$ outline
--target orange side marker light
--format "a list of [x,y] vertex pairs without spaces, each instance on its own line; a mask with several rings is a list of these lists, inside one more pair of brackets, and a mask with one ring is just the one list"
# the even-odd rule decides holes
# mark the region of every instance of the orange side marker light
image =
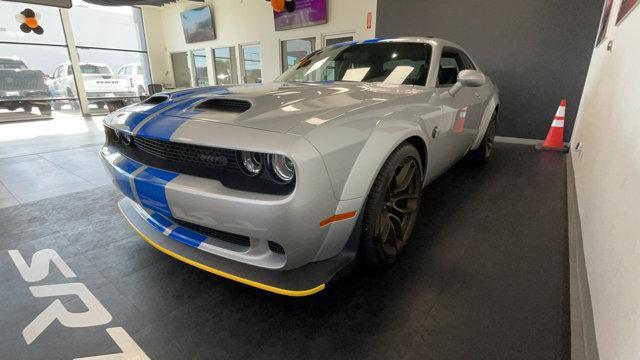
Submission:
[[340,214],[336,214],[328,218],[321,221],[320,223],[320,227],[323,227],[330,224],[334,222],[350,219],[356,216],[356,211],[351,211],[353,212],[349,212]]

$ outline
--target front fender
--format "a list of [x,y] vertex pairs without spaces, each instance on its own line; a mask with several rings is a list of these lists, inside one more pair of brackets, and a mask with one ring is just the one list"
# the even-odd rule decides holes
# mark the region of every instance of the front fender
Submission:
[[[427,147],[426,153],[428,153],[429,142],[425,138],[423,130],[418,123],[398,120],[390,120],[381,123],[371,134],[368,140],[364,145],[352,167],[344,186],[340,194],[340,200],[346,200],[364,198],[368,195],[370,189],[384,163],[395,149],[403,142],[412,137],[416,136],[421,138]],[[422,169],[423,173],[426,169]]]

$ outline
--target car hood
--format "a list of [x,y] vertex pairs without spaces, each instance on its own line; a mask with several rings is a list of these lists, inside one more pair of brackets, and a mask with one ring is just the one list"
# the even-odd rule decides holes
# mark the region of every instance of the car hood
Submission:
[[[155,96],[168,96],[170,102],[190,104],[186,106],[177,106],[161,114],[201,121],[203,123],[210,122],[221,123],[281,133],[286,133],[302,124],[317,126],[329,126],[332,121],[349,114],[417,92],[424,92],[424,88],[417,88],[412,86],[375,84],[348,82],[318,82],[316,83],[276,83],[203,88],[184,90],[171,93],[162,93]],[[129,110],[132,111],[154,113],[154,107],[142,104]],[[239,101],[249,109],[224,108],[230,104]],[[206,107],[206,103],[212,99],[216,106]]]

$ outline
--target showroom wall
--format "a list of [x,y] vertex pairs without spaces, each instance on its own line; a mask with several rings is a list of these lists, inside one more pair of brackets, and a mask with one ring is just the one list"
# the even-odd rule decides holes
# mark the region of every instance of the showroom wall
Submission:
[[[157,82],[173,83],[170,53],[175,52],[200,49],[207,49],[207,62],[211,64],[211,49],[223,47],[237,46],[240,44],[261,43],[263,82],[271,81],[281,73],[280,56],[280,41],[285,40],[312,37],[316,37],[316,47],[320,47],[323,35],[335,35],[343,33],[353,33],[356,39],[362,40],[375,37],[376,0],[341,1],[335,0],[327,0],[328,14],[328,23],[315,26],[276,32],[271,7],[265,0],[219,1],[205,0],[212,10],[216,35],[216,40],[186,45],[180,18],[180,11],[203,6],[202,3],[184,1],[164,6],[158,10],[149,10],[150,17],[145,16],[145,24],[148,29],[147,36],[149,43],[150,60],[153,73],[162,75],[153,79]],[[367,29],[367,12],[372,12],[373,20],[371,29]],[[165,44],[160,51],[152,43]],[[210,84],[213,84],[213,73],[209,70]],[[162,35],[161,42],[157,37]],[[155,12],[159,12],[159,17]]]
[[[591,295],[597,341],[601,359],[637,359],[640,352],[640,224],[637,219],[640,212],[640,121],[640,73],[637,68],[640,55],[640,6],[635,9],[617,26],[616,19],[621,0],[615,0],[605,41],[594,52],[572,141],[572,153],[586,264]],[[609,40],[613,41],[612,51],[606,51]]]
[[565,141],[569,139],[583,87],[595,38],[603,1],[598,0],[533,1],[529,0],[499,0],[485,1],[469,0],[447,1],[425,0],[378,0],[376,35],[380,36],[417,35],[430,35],[445,38],[461,45],[478,61],[483,70],[496,80],[501,92],[501,114],[497,135],[525,138],[544,139],[561,98],[566,98],[568,102]]

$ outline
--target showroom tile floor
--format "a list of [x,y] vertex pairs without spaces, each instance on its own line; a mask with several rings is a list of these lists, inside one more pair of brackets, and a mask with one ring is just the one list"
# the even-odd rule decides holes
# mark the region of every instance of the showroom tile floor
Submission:
[[[121,351],[105,329],[121,327],[150,358],[310,359],[341,358],[367,359],[546,359],[568,358],[568,274],[565,155],[539,152],[528,146],[498,144],[492,162],[484,167],[462,161],[427,188],[412,242],[400,262],[392,269],[381,272],[356,270],[315,296],[301,299],[285,298],[222,279],[168,257],[141,240],[117,211],[116,202],[121,196],[109,185],[0,209],[0,301],[4,306],[0,314],[0,358],[64,359],[117,353]],[[36,297],[34,291],[43,285],[82,283],[113,318],[105,324],[77,328],[54,321],[29,345],[21,332],[54,301],[55,297]],[[16,249],[29,264],[34,253],[46,249],[54,249],[76,275],[69,279],[52,266],[45,279],[25,281],[7,251]],[[89,176],[78,170],[90,161],[88,148],[67,152],[60,150],[30,158],[56,175],[69,174],[93,185]],[[69,313],[87,311],[76,296],[57,296]],[[15,173],[31,165],[16,165]]]
[[98,150],[104,138],[100,117],[86,119],[78,116],[69,116],[50,120],[6,123],[0,124],[0,208],[90,189],[110,183],[99,160]]

